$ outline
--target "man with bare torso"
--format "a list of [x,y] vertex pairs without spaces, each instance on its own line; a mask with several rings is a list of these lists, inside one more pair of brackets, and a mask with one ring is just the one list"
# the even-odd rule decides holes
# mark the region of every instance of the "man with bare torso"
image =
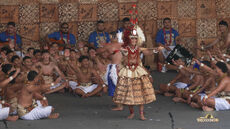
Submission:
[[[181,89],[186,87],[190,82],[190,78],[191,74],[187,72],[183,69],[179,68],[179,72],[176,77],[172,80],[167,85],[165,84],[161,84],[158,93],[163,94],[166,96],[174,96],[172,95],[176,94],[177,89]],[[179,60],[174,61],[180,64],[184,64],[184,63],[181,59],[177,59]]]
[[[74,90],[76,94],[80,95],[84,98],[96,95],[97,94],[101,91],[103,86],[103,82],[99,75],[98,74],[93,68],[89,67],[89,58],[86,56],[81,56],[79,59],[80,64],[81,62],[81,67],[76,67],[77,76],[78,80],[78,87],[77,85],[76,89],[72,89]],[[92,82],[96,80],[96,82]],[[96,79],[93,79],[94,78]]]
[[21,89],[23,85],[23,83],[16,83],[17,80],[19,76],[18,76],[20,72],[20,70],[18,67],[16,71],[15,68],[10,64],[6,64],[2,66],[2,70],[5,74],[6,77],[10,77],[13,78],[7,85],[7,87],[2,88],[3,94],[2,96],[6,102],[10,104],[10,114],[14,114],[13,115],[17,114],[17,96]]
[[[65,82],[61,83],[62,79],[63,80],[65,81],[65,77],[64,75],[59,69],[56,64],[50,61],[50,55],[48,51],[43,51],[42,56],[42,60],[43,58],[42,62],[39,62],[34,65],[34,67],[39,68],[40,68],[40,72],[42,73],[42,77],[45,82],[45,84],[56,83],[58,84],[51,87],[50,86],[50,90],[45,93],[49,94],[47,93],[52,93],[63,89],[66,85],[67,86]],[[59,76],[55,79],[54,80],[54,76]]]
[[75,71],[76,67],[80,67],[77,65],[79,65],[76,56],[75,58],[75,53],[73,50],[72,53],[70,48],[64,48],[64,54],[60,60],[58,64],[59,67],[62,72],[65,73],[66,79],[68,79],[69,83],[68,81],[70,87],[69,90],[72,91],[72,89],[75,89],[77,85],[77,72]]
[[28,120],[35,120],[43,118],[49,118],[54,119],[59,117],[59,114],[57,113],[51,114],[52,110],[52,106],[48,106],[48,103],[46,97],[42,96],[40,93],[45,91],[45,90],[50,88],[53,84],[54,85],[53,83],[40,86],[38,85],[37,84],[40,75],[38,75],[38,73],[34,71],[30,71],[28,74],[27,79],[28,79],[28,83],[22,88],[21,93],[19,96],[18,103],[18,115],[19,115],[21,119]]
[[225,63],[221,62],[218,62],[217,61],[215,70],[216,72],[221,78],[220,82],[217,87],[213,90],[209,94],[205,95],[202,101],[202,109],[205,111],[210,111],[214,110],[214,107],[217,111],[224,110],[229,110],[230,108],[230,89],[230,77],[226,75],[228,71],[228,69]]
[[[18,116],[10,116],[8,115],[14,111],[12,110],[16,110],[14,108],[15,104],[14,106],[15,102],[13,105],[11,105],[7,103],[3,100],[1,101],[0,102],[0,120],[4,120],[15,121],[18,119]],[[0,82],[0,96],[4,98],[5,98],[5,93],[4,93],[6,85],[7,87],[9,83],[15,79],[13,78],[16,78],[20,71],[20,69],[17,69],[16,73],[15,71],[13,75],[8,78],[5,79]],[[8,95],[9,93],[8,97],[10,97],[10,95],[14,97],[13,98],[16,96],[13,96],[14,95],[18,95],[13,92],[9,92],[9,89],[8,91]],[[4,67],[6,67],[5,65]],[[17,102],[16,103],[17,105]]]

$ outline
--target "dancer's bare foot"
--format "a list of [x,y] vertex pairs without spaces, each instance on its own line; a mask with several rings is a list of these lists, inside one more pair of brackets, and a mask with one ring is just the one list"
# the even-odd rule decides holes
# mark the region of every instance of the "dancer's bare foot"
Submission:
[[49,116],[47,117],[50,119],[57,119],[58,118],[60,114],[58,113],[54,113]]
[[145,118],[144,114],[141,114],[140,116],[140,120],[144,120],[143,121],[147,119]]
[[8,121],[14,121],[18,120],[19,117],[17,116],[9,116],[9,117],[5,119]]
[[165,93],[164,92],[164,96],[170,97],[174,95],[173,93],[167,93],[169,92]]
[[202,107],[203,111],[213,111],[214,109],[207,106],[204,106]]
[[183,99],[178,97],[174,97],[172,100],[175,102],[182,102],[184,103],[187,102]]
[[155,90],[155,94],[161,94],[163,93],[159,90]]
[[126,118],[129,119],[133,119],[135,115],[133,112],[132,114],[131,114]]
[[123,109],[123,105],[122,107],[118,107],[110,109],[113,111],[122,111]]
[[200,106],[196,103],[192,102],[190,105],[191,107],[196,108],[200,108]]

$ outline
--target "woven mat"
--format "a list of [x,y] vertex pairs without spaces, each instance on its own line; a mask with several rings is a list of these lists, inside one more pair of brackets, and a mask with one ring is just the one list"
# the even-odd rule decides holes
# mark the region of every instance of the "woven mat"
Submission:
[[198,0],[197,3],[197,17],[200,18],[215,18],[216,16],[216,9],[215,0]]
[[192,37],[196,36],[196,20],[186,19],[180,19],[179,22],[179,32],[180,36],[188,37]]
[[190,18],[196,18],[196,1],[198,0],[179,0],[178,3],[178,17],[180,17],[185,18],[183,17]]
[[95,4],[80,4],[79,9],[79,21],[97,21],[97,5]]
[[19,6],[11,5],[13,6],[1,5],[0,8],[0,23],[8,23],[10,21],[15,21],[13,22],[18,23],[19,12],[18,7]]
[[19,7],[19,20],[20,24],[31,24],[38,23],[39,21],[39,6],[38,2],[37,4],[30,3],[32,4],[20,4]]
[[78,32],[79,40],[88,41],[89,34],[95,30],[96,28],[96,22],[78,22]]
[[77,21],[78,15],[78,3],[60,3],[59,6],[59,22],[72,22]]
[[41,23],[40,26],[40,37],[43,38],[49,34],[51,33],[59,30],[59,23]]
[[197,19],[197,23],[196,27],[199,40],[200,39],[211,38],[215,38],[217,35],[217,30],[216,19],[199,19],[198,21]]
[[98,17],[100,20],[107,21],[118,21],[118,3],[116,2],[102,2],[98,4]]
[[55,4],[44,4],[40,5],[40,22],[58,22],[58,6]]
[[138,14],[138,18],[140,21],[143,20],[156,20],[157,18],[157,2],[155,1],[146,1],[144,2],[140,2],[137,4]]
[[177,2],[173,1],[166,2],[162,1],[160,1],[157,3],[157,7],[158,17],[161,18],[169,17],[172,18],[176,18],[177,16]]

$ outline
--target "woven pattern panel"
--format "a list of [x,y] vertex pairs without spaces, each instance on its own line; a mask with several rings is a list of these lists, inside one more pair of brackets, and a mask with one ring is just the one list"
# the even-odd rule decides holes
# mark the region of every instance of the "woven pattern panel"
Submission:
[[197,3],[197,17],[200,18],[215,18],[216,16],[216,9],[215,0],[198,0]]
[[19,11],[18,6],[14,5],[11,6],[7,5],[1,5],[0,8],[0,22],[3,23],[7,23],[9,21],[15,21],[13,22],[18,23],[19,15]]
[[79,22],[78,25],[78,32],[79,40],[89,41],[88,40],[89,34],[95,30],[96,26],[95,27],[95,22]]
[[213,38],[217,36],[217,32],[216,19],[201,19],[197,21],[197,30],[198,38],[201,39],[209,38]]
[[141,20],[156,20],[157,18],[157,5],[156,7],[157,2],[155,1],[148,1],[144,2],[140,2],[137,4],[138,12],[139,16],[138,14],[138,19]]
[[62,22],[70,22],[77,21],[78,17],[78,3],[60,3],[59,6],[59,21]]
[[230,17],[230,7],[229,9],[230,5],[230,0],[216,0],[216,8],[217,16],[220,17],[225,17],[223,18],[227,17]]
[[158,13],[158,17],[161,18],[169,17],[172,18],[176,18],[177,16],[177,7],[176,9],[177,5],[177,2],[173,1],[168,1],[170,2],[161,1],[163,2],[159,2],[157,3],[158,7],[157,5],[158,11],[157,9]]
[[41,22],[58,22],[58,9],[56,4],[44,4],[40,6],[40,18]]
[[79,7],[79,21],[96,21],[97,19],[97,5],[95,4],[81,4]]
[[107,21],[118,21],[118,3],[114,2],[102,2],[98,4],[98,17],[100,20]]
[[196,20],[186,19],[182,19],[184,20],[179,20],[179,32],[181,36],[186,37],[192,37],[196,36]]
[[20,4],[19,7],[19,20],[20,24],[29,24],[38,23],[39,21],[39,4]]
[[210,41],[210,39],[214,39],[219,35],[218,22],[225,19],[230,25],[230,0],[0,0],[0,32],[5,31],[7,22],[12,21],[16,22],[17,31],[22,37],[24,45],[23,47],[27,48],[27,45],[38,47],[40,40],[45,38],[48,34],[59,30],[59,25],[64,22],[69,23],[70,32],[74,34],[78,40],[83,40],[88,41],[89,34],[96,29],[96,22],[99,20],[105,20],[105,28],[107,32],[115,32],[122,24],[121,20],[125,17],[130,17],[129,12],[133,4],[137,4],[138,18],[139,24],[147,38],[146,39],[154,43],[155,41],[156,32],[163,27],[162,21],[164,17],[168,17],[172,19],[172,27],[179,31],[182,43],[188,49],[195,53],[199,53],[192,49],[193,46],[199,46],[199,42],[202,40],[206,41]]
[[185,18],[196,18],[196,0],[179,0],[178,3],[178,17]]
[[43,38],[49,34],[51,33],[59,30],[59,23],[41,23],[40,26],[40,37]]

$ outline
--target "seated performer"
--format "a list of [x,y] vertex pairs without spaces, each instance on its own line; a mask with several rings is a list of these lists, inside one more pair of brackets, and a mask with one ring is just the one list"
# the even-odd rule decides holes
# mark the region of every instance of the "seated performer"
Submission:
[[45,97],[38,93],[41,92],[45,90],[50,88],[52,84],[43,85],[41,86],[37,86],[36,84],[39,79],[38,76],[39,76],[37,72],[33,71],[31,71],[28,73],[27,80],[28,78],[28,83],[23,87],[19,96],[18,105],[18,114],[22,120],[37,120],[43,118],[47,118],[54,119],[59,117],[59,114],[57,113],[51,114],[52,110],[52,106],[48,106],[46,97]]
[[7,64],[5,63],[10,63],[8,60],[7,55],[8,51],[9,51],[11,50],[7,47],[2,47],[1,49],[1,53],[0,57],[1,61],[0,59],[1,63]]
[[51,34],[48,35],[48,40],[46,40],[52,42],[50,43],[55,42],[59,44],[59,50],[61,50],[65,47],[63,46],[74,47],[75,47],[76,43],[76,39],[74,35],[69,32],[69,27],[68,23],[62,23],[60,27],[60,31],[59,32],[55,32]]
[[148,49],[138,47],[142,45],[142,43],[138,42],[138,36],[136,30],[136,28],[134,28],[130,36],[130,41],[131,41],[127,47],[123,50],[124,54],[124,61],[123,63],[124,67],[120,69],[119,74],[118,72],[119,79],[117,83],[116,88],[113,99],[114,103],[127,105],[129,106],[130,114],[127,119],[132,119],[134,116],[134,110],[133,106],[138,105],[139,107],[140,117],[141,121],[146,119],[144,115],[144,104],[147,104],[152,102],[156,100],[155,94],[154,93],[154,89],[151,82],[150,83],[149,74],[142,65],[142,63],[140,59],[140,54],[142,51],[145,55],[149,55],[153,54],[153,51],[149,51]]
[[35,49],[33,53],[34,57],[33,55],[32,62],[35,63],[40,62],[42,60],[41,51],[39,49]]
[[27,50],[27,54],[26,52],[25,56],[29,56],[29,57],[33,58],[34,55],[33,54],[35,50],[33,47],[29,47]]
[[[201,102],[203,98],[206,94],[208,94],[216,88],[216,76],[212,74],[209,73],[203,69],[201,69],[201,73],[204,77],[205,78],[204,81],[205,79],[204,85],[202,85],[200,89],[195,92],[190,94],[188,100],[187,98],[187,103],[190,104],[191,107],[196,108],[200,108],[202,107],[202,103]],[[211,64],[209,62],[205,61],[205,62],[203,61],[202,63],[211,68]]]
[[15,23],[13,22],[8,22],[7,26],[7,30],[4,32],[0,33],[0,47],[5,46],[5,45],[9,46],[9,48],[13,51],[19,56],[24,57],[23,53],[22,52],[22,44],[21,37],[17,34],[16,33]]
[[0,120],[1,120],[16,121],[18,118],[18,116],[9,116],[10,110],[9,106],[8,108],[8,103],[7,105],[4,101],[0,101]]
[[88,43],[89,43],[91,47],[100,48],[98,47],[103,47],[106,43],[110,43],[110,37],[108,33],[104,31],[105,29],[104,25],[104,21],[101,21],[101,20],[97,22],[97,30],[91,33],[89,37]]
[[4,32],[0,33],[0,47],[7,45],[11,46],[13,44],[17,49],[21,47],[22,41],[21,42],[21,37],[17,34],[16,33],[15,23],[13,22],[8,22],[7,26],[7,30]]
[[[214,110],[214,107],[217,111],[224,110],[229,110],[230,108],[230,100],[229,96],[230,88],[230,80],[229,76],[227,76],[228,69],[225,63],[221,62],[217,62],[216,65],[216,71],[218,75],[219,75],[221,80],[220,81],[219,85],[217,86],[215,90],[211,91],[212,92],[206,95],[205,95],[202,101],[203,107],[201,108],[205,111],[210,111]],[[202,63],[201,65],[203,66]]]
[[171,19],[169,18],[164,18],[163,21],[163,25],[164,25],[163,29],[160,29],[157,33],[156,38],[156,42],[158,46],[162,47],[161,53],[160,51],[159,53],[159,57],[158,57],[160,65],[163,65],[161,72],[165,72],[167,71],[166,66],[164,63],[165,63],[165,60],[169,54],[174,48],[176,46],[176,42],[179,35],[177,31],[171,27]]
[[219,22],[219,27],[220,35],[218,35],[218,38],[213,42],[206,46],[202,46],[201,50],[202,48],[203,50],[208,49],[214,47],[213,51],[212,49],[211,51],[214,55],[215,54],[217,53],[215,49],[221,50],[222,53],[227,53],[227,49],[229,49],[230,45],[230,43],[227,43],[227,36],[229,32],[228,25],[228,23],[227,22],[222,20],[222,21]]
[[[194,79],[192,78],[191,77],[191,73],[189,73],[183,69],[179,68],[179,72],[176,77],[167,84],[161,84],[158,93],[163,94],[166,96],[172,96],[176,93],[177,89],[183,89],[189,85],[187,84],[190,84],[191,79]],[[178,64],[185,65],[185,63],[180,59],[179,59],[174,62],[177,62]]]
[[[50,86],[50,90],[47,91],[46,94],[52,93],[57,91],[61,90],[67,86],[65,80],[66,80],[64,75],[59,69],[56,64],[50,61],[50,55],[48,51],[43,51],[42,54],[42,62],[39,62],[34,65],[35,68],[40,68],[40,72],[42,73],[42,77],[45,83],[46,84],[57,83],[57,84],[51,87]],[[57,76],[58,76],[55,81],[54,77]]]
[[22,67],[22,71],[26,72],[26,73],[30,71],[31,70],[33,65],[31,57],[27,56],[26,55],[23,59]]
[[[97,94],[99,94],[103,87],[104,87],[103,82],[99,75],[98,74],[94,69],[89,67],[89,58],[86,56],[81,56],[79,59],[80,64],[81,62],[81,67],[76,67],[76,69],[75,69],[77,74],[78,84],[76,87],[72,87],[76,94],[80,95],[84,98],[96,95]],[[98,80],[94,83],[93,83],[93,78],[97,78],[94,80]]]
[[16,68],[21,68],[22,66],[21,58],[18,56],[16,55],[11,58],[11,62],[14,66]]
[[[15,121],[18,119],[18,116],[9,116],[9,114],[13,112],[15,110],[14,106],[18,106],[14,104],[16,103],[11,103],[11,105],[7,103],[5,103],[7,102],[3,100],[1,101],[0,102],[0,120],[4,120]],[[13,75],[8,78],[5,79],[0,82],[0,96],[2,97],[6,97],[3,95],[5,95],[4,91],[6,91],[5,89],[8,84],[14,80],[18,75],[20,71],[18,68],[17,71],[13,73]],[[6,69],[10,69],[6,67],[6,65],[1,66],[3,67],[3,71],[7,72],[8,74],[9,72],[10,71]],[[12,92],[9,94],[16,96],[18,95],[13,92]],[[16,102],[17,104],[17,99]]]
[[178,66],[181,70],[182,68],[186,71],[191,74],[190,79],[190,84],[183,88],[177,88],[176,91],[176,97],[173,98],[173,101],[176,102],[186,102],[186,100],[189,96],[190,94],[195,92],[201,88],[204,84],[204,78],[201,73],[200,70],[200,68],[198,64],[196,63],[195,62],[192,66],[191,64],[192,68],[190,67],[186,67],[182,65],[177,64],[174,60],[174,64]]
[[[77,59],[73,57],[73,55],[71,55],[71,52],[70,48],[64,48],[64,54],[62,58],[58,63],[58,66],[60,69],[65,75],[69,82],[69,86],[71,87],[70,89],[72,92],[71,88],[73,89],[75,88],[72,88],[77,86],[77,74],[76,76],[77,72],[76,74],[75,70],[78,66],[79,67],[77,63]],[[72,53],[73,54],[73,51]]]

